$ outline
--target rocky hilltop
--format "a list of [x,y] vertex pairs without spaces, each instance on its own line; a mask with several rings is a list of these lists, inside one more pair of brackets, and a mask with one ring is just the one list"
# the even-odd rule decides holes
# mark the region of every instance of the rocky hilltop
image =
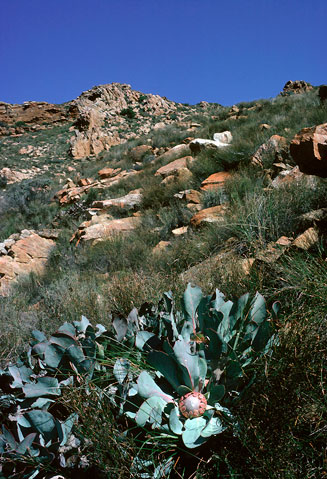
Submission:
[[[45,102],[26,101],[23,105],[0,102],[0,136],[22,134],[27,131],[35,131],[47,128],[52,125],[65,124],[73,122],[71,129],[70,147],[69,151],[73,158],[79,159],[98,154],[104,150],[109,150],[111,146],[116,145],[149,133],[154,128],[158,129],[171,124],[182,123],[186,116],[185,112],[179,112],[181,105],[158,95],[146,94],[133,90],[130,85],[115,83],[97,86],[84,92],[76,99],[61,105],[56,105]],[[189,107],[187,113],[196,112],[195,108]]]

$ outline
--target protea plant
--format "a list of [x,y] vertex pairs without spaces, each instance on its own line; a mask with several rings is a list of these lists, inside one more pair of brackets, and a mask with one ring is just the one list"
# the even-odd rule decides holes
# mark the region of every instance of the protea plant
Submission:
[[184,417],[189,418],[194,418],[202,416],[205,412],[207,407],[207,401],[205,397],[201,392],[193,391],[181,397],[179,401],[179,410]]

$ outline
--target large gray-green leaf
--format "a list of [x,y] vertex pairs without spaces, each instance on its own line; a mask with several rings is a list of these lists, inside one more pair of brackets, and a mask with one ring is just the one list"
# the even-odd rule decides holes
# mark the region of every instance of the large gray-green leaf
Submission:
[[138,391],[141,397],[146,398],[150,398],[154,396],[162,398],[166,402],[173,402],[173,397],[163,392],[159,386],[155,382],[148,372],[142,371],[137,380]]
[[47,340],[47,339],[44,333],[38,330],[33,330],[32,333],[33,336],[37,341],[42,342]]
[[269,322],[265,320],[259,327],[254,338],[252,343],[252,347],[255,352],[258,352],[263,351],[268,341],[272,335],[273,334],[273,330]]
[[50,395],[59,396],[61,393],[58,382],[57,378],[45,377],[40,377],[36,383],[31,383],[27,384],[22,388],[26,398],[42,397]]
[[169,417],[169,426],[173,433],[174,433],[178,435],[182,434],[183,428],[183,423],[179,420],[180,416],[178,407],[175,406],[171,411]]
[[266,309],[265,300],[264,298],[261,294],[257,292],[252,302],[250,312],[249,311],[249,316],[250,320],[254,322],[258,325],[259,325],[265,320],[266,316]]
[[173,358],[166,353],[161,351],[151,351],[147,357],[147,362],[156,369],[162,373],[175,390],[180,386],[180,380],[178,376],[178,368],[176,363]]
[[183,377],[185,385],[193,389],[194,389],[198,386],[200,373],[199,364],[199,356],[196,354],[192,354],[190,347],[190,343],[181,338],[175,343],[173,350],[176,357],[181,368],[183,373]]
[[190,285],[192,284],[188,282],[188,285],[184,293],[183,298],[183,307],[186,321],[190,322],[192,326],[193,331],[195,332],[196,326],[197,309],[203,297],[202,291],[199,287]]
[[138,411],[135,417],[135,420],[138,425],[142,427],[149,421],[155,427],[160,426],[162,421],[162,413],[164,409],[167,404],[163,398],[157,396],[153,396],[148,398],[147,400],[143,402]]
[[12,389],[13,388],[19,388],[23,387],[24,383],[28,383],[32,380],[30,378],[33,373],[32,369],[25,367],[27,366],[21,365],[13,365],[8,367],[8,370],[14,380],[11,384]]
[[47,343],[44,353],[44,360],[47,366],[56,369],[59,365],[64,354],[64,349],[62,348],[58,345]]
[[200,438],[201,434],[207,423],[204,417],[199,417],[192,419],[187,419],[184,424],[185,430],[182,434],[182,438],[184,443],[186,447],[191,448],[197,447],[206,440],[202,439],[198,440]]
[[221,420],[217,417],[212,417],[209,421],[206,427],[202,430],[201,435],[203,437],[209,438],[212,435],[216,435],[221,433],[228,428],[222,424]]
[[148,340],[149,340],[153,337],[155,337],[155,334],[151,332],[145,331],[138,331],[136,335],[135,346],[142,351]]
[[25,416],[29,422],[32,427],[41,434],[44,438],[46,443],[51,440],[55,439],[57,436],[57,432],[55,426],[55,422],[53,416],[49,412],[40,410],[33,410],[25,414]]
[[130,369],[130,363],[127,359],[123,358],[118,358],[115,363],[113,370],[113,373],[115,377],[119,384],[123,384],[124,381],[127,376]]
[[16,452],[19,454],[25,454],[27,450],[28,449],[29,449],[33,442],[37,434],[36,433],[32,433],[25,437],[25,438],[17,447]]
[[76,345],[77,343],[75,339],[69,335],[61,332],[56,333],[50,337],[49,342],[52,344],[58,345],[64,349],[65,349],[74,344]]
[[125,318],[121,318],[117,317],[115,318],[114,319],[112,325],[116,332],[116,338],[118,342],[121,342],[123,340],[127,333],[128,327],[127,321]]
[[61,423],[57,420],[56,421],[56,425],[59,439],[60,443],[60,446],[64,446],[67,443],[73,427],[78,418],[78,414],[76,413],[72,413],[65,421]]

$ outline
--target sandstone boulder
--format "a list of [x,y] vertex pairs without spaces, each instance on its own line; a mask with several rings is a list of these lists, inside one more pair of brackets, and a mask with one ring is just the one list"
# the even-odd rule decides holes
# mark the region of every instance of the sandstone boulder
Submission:
[[78,230],[71,239],[71,241],[75,240],[80,241],[92,241],[93,243],[105,240],[116,234],[124,234],[129,233],[135,229],[140,224],[141,218],[136,216],[119,219],[114,219],[110,216],[104,215],[99,216],[95,215],[92,220],[84,222],[79,226]]
[[223,148],[230,145],[232,141],[232,135],[230,131],[226,131],[221,133],[215,133],[212,140],[199,138],[192,140],[189,144],[190,150],[191,148],[192,153],[197,154],[206,149],[218,149]]
[[101,179],[110,178],[114,177],[115,176],[119,173],[121,172],[121,168],[116,168],[116,169],[108,167],[106,167],[98,171],[98,174]]
[[304,250],[308,250],[312,247],[318,243],[319,237],[317,229],[313,227],[309,228],[305,232],[300,235],[293,241],[292,246],[296,247],[296,248]]
[[126,210],[134,209],[135,207],[140,205],[142,201],[142,196],[141,189],[133,191],[122,197],[105,200],[92,202],[92,208],[96,208],[102,210],[107,210],[113,207],[117,207]]
[[134,161],[137,162],[141,161],[146,155],[151,153],[152,151],[152,147],[149,145],[142,145],[132,148],[131,150],[129,153],[129,154]]
[[157,160],[163,161],[165,162],[169,162],[191,155],[191,151],[189,145],[187,144],[181,144],[175,146],[159,156],[158,156]]
[[194,160],[194,158],[190,156],[185,156],[187,157],[180,158],[169,163],[163,166],[156,171],[155,176],[160,176],[165,177],[176,174],[179,171],[188,167]]
[[197,204],[201,204],[202,200],[202,195],[199,191],[191,189],[188,189],[174,194],[174,197],[179,199],[184,200],[189,203]]
[[326,178],[327,176],[327,123],[326,123],[309,128],[302,129],[292,140],[290,146],[290,152],[293,159],[299,167],[302,172],[310,175],[314,175]]
[[268,164],[270,167],[270,163],[275,162],[282,162],[288,158],[289,151],[288,144],[286,138],[278,135],[272,135],[267,142],[261,145],[253,156],[251,160],[251,164],[263,168]]
[[191,218],[190,223],[193,227],[198,227],[204,224],[210,223],[214,223],[223,221],[226,210],[226,205],[219,205],[213,207],[207,208],[202,210],[197,213]]
[[214,173],[202,182],[201,186],[201,190],[205,191],[212,190],[219,188],[223,188],[226,180],[230,179],[232,176],[232,174],[228,172],[223,171],[223,172]]
[[31,231],[24,230],[20,235],[10,238],[2,243],[4,251],[0,250],[0,295],[5,295],[9,294],[10,287],[12,283],[22,276],[32,272],[42,274],[51,251],[56,243],[51,239],[47,239]]

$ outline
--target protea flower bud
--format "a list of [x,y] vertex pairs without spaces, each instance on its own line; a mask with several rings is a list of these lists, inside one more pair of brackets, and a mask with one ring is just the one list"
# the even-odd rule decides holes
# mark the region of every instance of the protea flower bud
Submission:
[[184,417],[191,418],[199,417],[203,415],[206,409],[207,405],[207,401],[205,397],[202,393],[193,391],[183,396],[179,401],[179,409],[181,413]]

